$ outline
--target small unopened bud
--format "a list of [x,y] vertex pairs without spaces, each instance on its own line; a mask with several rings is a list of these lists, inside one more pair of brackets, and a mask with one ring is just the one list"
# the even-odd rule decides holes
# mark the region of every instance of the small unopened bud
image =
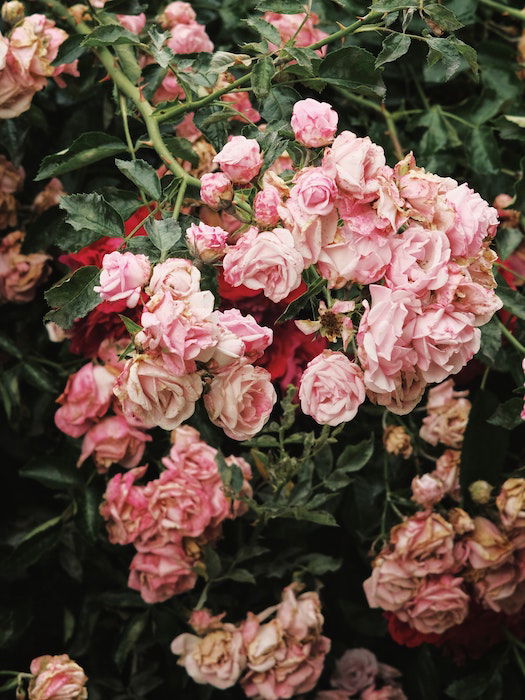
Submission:
[[89,13],[89,8],[87,5],[78,3],[68,8],[70,13],[77,24],[83,21],[87,21],[92,19]]
[[469,489],[470,494],[473,501],[479,504],[484,505],[490,501],[493,488],[489,483],[483,480],[478,480],[470,484]]
[[413,450],[410,437],[409,435],[402,426],[387,426],[383,435],[383,441],[386,451],[391,454],[397,455],[401,455],[403,459],[408,459],[411,455]]
[[10,1],[3,3],[1,13],[2,19],[5,23],[10,25],[14,25],[23,20],[25,15],[25,9],[23,4],[17,0],[10,0]]

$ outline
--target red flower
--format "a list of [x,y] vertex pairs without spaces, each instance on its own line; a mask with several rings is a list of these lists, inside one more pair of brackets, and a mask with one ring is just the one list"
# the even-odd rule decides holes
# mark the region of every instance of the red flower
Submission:
[[94,265],[100,269],[102,266],[102,260],[105,254],[110,253],[118,249],[122,242],[122,238],[116,237],[103,237],[86,246],[75,253],[64,254],[58,257],[58,261],[63,264],[74,270],[84,266]]
[[73,327],[70,345],[71,352],[90,358],[96,357],[101,342],[107,338],[118,339],[126,337],[128,333],[118,314],[123,313],[139,324],[142,310],[142,303],[131,310],[127,308],[125,300],[116,302],[102,302],[85,317],[76,321]]

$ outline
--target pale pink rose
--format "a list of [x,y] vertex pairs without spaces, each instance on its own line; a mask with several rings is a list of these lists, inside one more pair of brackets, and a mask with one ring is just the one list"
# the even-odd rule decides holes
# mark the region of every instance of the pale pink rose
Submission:
[[351,194],[357,199],[364,201],[370,201],[376,197],[379,186],[378,177],[386,163],[383,150],[380,146],[373,144],[369,137],[360,138],[350,131],[343,131],[335,140],[332,145],[326,152],[323,164],[329,170],[335,167],[336,181],[339,187],[346,192]]
[[327,145],[333,141],[337,128],[338,118],[337,114],[328,103],[322,102],[309,98],[299,101],[295,103],[291,120],[291,124],[296,140],[308,147],[315,148]]
[[194,266],[190,260],[179,258],[168,258],[167,260],[154,266],[150,281],[147,290],[150,295],[159,294],[168,290],[177,299],[183,299],[192,295],[200,291],[200,281],[201,277],[199,269]]
[[76,466],[80,466],[90,455],[93,459],[98,472],[105,473],[113,463],[117,463],[128,469],[137,466],[141,460],[145,449],[145,443],[152,440],[151,436],[132,426],[121,416],[110,416],[104,418],[88,430],[83,439],[82,450]]
[[334,672],[331,678],[331,686],[344,690],[350,693],[350,695],[356,695],[371,686],[375,684],[375,680],[379,673],[379,665],[376,657],[370,650],[363,648],[354,648],[346,651],[336,662]]
[[240,184],[247,184],[258,174],[263,164],[263,160],[258,142],[254,139],[249,139],[239,135],[231,138],[214,158],[213,162],[218,163],[220,168],[230,179],[233,183]]
[[[176,135],[179,137],[186,138],[190,143],[194,143],[202,136],[202,132],[197,128],[194,122],[194,112],[190,112],[185,114],[184,118],[182,120],[175,128]],[[204,176],[204,174],[201,178],[201,188]],[[207,176],[212,173],[207,173],[206,176]]]
[[222,621],[226,614],[225,612],[216,615],[212,615],[209,609],[205,608],[192,611],[188,620],[188,623],[199,636],[203,636],[207,633],[213,630],[220,629],[224,624]]
[[[483,605],[483,606],[496,612],[504,612],[507,614],[516,614],[519,610],[525,601],[523,595],[515,596],[516,589],[522,578],[520,569],[512,560],[498,567],[485,570],[483,578],[475,580],[474,587],[477,597]],[[513,608],[516,603],[518,604],[514,610]]]
[[459,450],[446,449],[436,462],[436,466],[433,475],[440,479],[444,486],[446,493],[456,500],[460,500],[459,468],[460,464],[461,454]]
[[496,505],[498,509],[503,527],[507,530],[525,527],[525,479],[521,478],[510,478],[503,483],[499,494],[496,499]]
[[[155,92],[152,101],[155,105],[161,102],[171,101],[178,99],[182,100],[185,99],[185,92],[178,81],[176,76],[170,71],[163,79],[160,85]],[[147,66],[150,62],[154,62],[147,59],[141,63]]]
[[170,3],[165,7],[160,19],[162,28],[171,28],[181,24],[192,25],[196,20],[196,15],[190,3],[179,1],[181,0],[177,0]]
[[254,108],[251,102],[250,97],[248,92],[232,92],[221,95],[221,101],[226,103],[231,106],[232,109],[239,113],[231,116],[230,121],[239,121],[245,123],[256,123],[260,121],[261,117],[260,113]]
[[395,289],[400,288],[410,290],[419,295],[425,295],[428,291],[438,289],[446,283],[448,278],[448,270],[447,266],[450,256],[450,248],[448,240],[445,234],[437,229],[429,230],[413,223],[399,235],[391,241],[392,258],[385,274],[385,281],[388,286]]
[[176,54],[188,54],[202,52],[211,53],[214,49],[214,44],[210,39],[203,25],[196,23],[190,24],[179,24],[174,27],[172,31],[172,35],[165,44]]
[[228,176],[220,172],[214,173],[206,173],[202,175],[201,180],[200,197],[203,203],[213,209],[220,209],[229,205],[233,198],[233,187],[232,182]]
[[435,308],[426,307],[421,314],[411,320],[405,330],[411,338],[413,347],[416,353],[416,358],[415,362],[420,370],[424,379],[428,382],[439,382],[445,379],[451,374],[457,374],[480,348],[480,330],[474,327],[472,315],[440,307]]
[[147,551],[139,551],[133,558],[130,565],[130,572],[128,582],[128,587],[138,591],[146,603],[156,603],[165,601],[174,596],[190,590],[195,586],[197,575],[193,570],[194,561],[187,554],[182,544],[178,542],[169,544]]
[[512,554],[513,550],[513,545],[494,523],[484,517],[478,516],[473,519],[474,525],[474,531],[466,538],[466,546],[468,553],[469,563],[473,569],[481,569],[497,567],[508,561]]
[[280,623],[285,634],[297,641],[307,641],[321,634],[324,621],[324,617],[321,613],[321,606],[319,595],[314,592],[306,592],[296,596],[296,589],[292,583],[282,591],[282,599],[277,609],[276,620]]
[[340,191],[337,201],[337,207],[339,215],[345,222],[345,231],[360,236],[373,237],[376,241],[378,237],[386,237],[395,233],[392,229],[390,221],[379,216],[372,203],[356,200],[353,196]]
[[205,263],[211,263],[220,259],[225,255],[227,248],[227,240],[229,233],[220,227],[216,226],[209,226],[202,222],[198,224],[191,224],[186,231],[186,238],[190,252]]
[[58,397],[57,402],[63,405],[55,412],[55,425],[63,432],[72,437],[80,437],[96,422],[106,413],[109,408],[112,398],[115,376],[105,368],[90,362],[69,377],[63,393]]
[[235,287],[242,285],[254,290],[262,290],[266,297],[277,303],[285,298],[301,284],[301,275],[303,268],[303,258],[295,248],[292,234],[286,229],[278,228],[271,231],[258,232],[254,227],[245,232],[234,247],[230,248],[223,261],[224,275],[227,282]]
[[96,355],[99,360],[109,369],[115,371],[117,375],[121,372],[125,364],[125,359],[119,360],[119,358],[124,351],[128,346],[131,340],[130,336],[125,336],[116,340],[112,337],[105,338],[99,346]]
[[88,696],[86,685],[88,679],[81,667],[66,654],[56,656],[46,655],[33,659],[30,666],[32,677],[29,683],[28,692],[29,700],[86,700]]
[[214,376],[204,397],[205,406],[211,421],[223,429],[226,435],[236,440],[247,440],[260,431],[267,421],[276,401],[276,395],[269,372],[262,368],[244,364],[233,364]]
[[421,584],[421,580],[394,555],[380,555],[374,562],[371,576],[363,584],[364,591],[370,606],[374,608],[378,607],[390,611],[396,611],[404,607],[415,595]]
[[[277,29],[280,35],[283,44],[293,38],[294,44],[299,47],[305,47],[317,42],[327,37],[326,33],[316,27],[319,22],[319,18],[315,13],[311,12],[306,16],[305,13],[293,14],[282,14],[269,11],[264,14],[263,18]],[[326,46],[315,51],[320,57],[324,56],[326,52]],[[273,44],[269,44],[272,51],[277,48]]]
[[166,430],[172,430],[193,414],[195,407],[195,403],[202,393],[202,381],[200,375],[195,373],[179,377],[172,374],[161,357],[155,357],[144,354],[129,360],[115,385],[114,392],[120,402],[124,416],[129,420],[140,419],[146,427],[158,426]]
[[[338,216],[335,209],[326,216],[320,216],[309,214],[301,208],[296,200],[289,199],[278,207],[278,212],[286,227],[291,233],[294,239],[295,249],[302,255],[304,267],[314,264],[319,260],[323,247],[327,247],[335,240],[338,233]],[[345,268],[353,269],[353,265],[346,256],[341,264]]]
[[234,308],[223,311],[216,311],[213,318],[220,328],[231,333],[238,339],[242,341],[243,347],[242,356],[252,362],[262,356],[265,350],[271,345],[273,338],[273,331],[269,328],[258,324],[254,317],[249,314],[244,315],[237,309]]
[[397,415],[405,415],[411,412],[420,401],[424,393],[427,383],[423,378],[419,369],[417,367],[400,371],[389,378],[394,383],[394,388],[392,391],[380,392],[375,392],[367,387],[367,396],[372,403],[383,406],[391,412]]
[[416,363],[417,356],[410,344],[411,337],[406,332],[407,321],[415,317],[420,310],[420,303],[413,293],[405,290],[394,290],[378,285],[370,285],[371,304],[364,300],[365,312],[361,320],[357,336],[359,358],[364,371],[364,380],[366,389],[378,394],[393,392],[399,387],[399,373],[413,368]]
[[291,192],[291,199],[297,206],[301,210],[310,215],[317,216],[325,216],[333,210],[338,191],[334,180],[329,171],[321,167],[316,167],[303,170],[298,173],[295,178],[295,184]]
[[424,507],[430,507],[442,500],[446,492],[443,482],[432,473],[426,473],[420,477],[418,476],[414,477],[411,484],[412,496],[412,500]]
[[94,287],[94,291],[98,292],[104,301],[114,301],[125,300],[128,308],[134,308],[139,301],[142,289],[149,280],[151,273],[151,266],[149,260],[145,255],[114,251],[114,252],[104,255],[100,280],[100,285]]
[[[449,178],[443,178],[437,175],[427,172],[422,168],[417,167],[412,153],[410,153],[394,167],[394,173],[400,194],[404,201],[410,217],[415,220],[438,225],[443,217],[441,211],[444,207],[443,197],[447,191],[457,187],[457,182]],[[445,220],[452,221],[454,216],[450,207],[450,214]]]
[[[50,270],[49,265],[50,256],[43,253],[22,254],[21,249],[25,234],[20,231],[13,231],[0,240],[0,300],[21,303],[32,301],[35,297],[39,285],[43,284],[49,275]],[[2,215],[0,210],[0,227]],[[6,197],[13,197],[9,193]],[[5,225],[10,225],[8,220]]]
[[[353,262],[350,276],[351,280],[363,285],[368,285],[378,281],[384,276],[392,257],[392,251],[389,238],[381,236],[363,236],[350,229],[346,222],[343,229],[347,249],[346,254]],[[320,262],[323,256],[323,252],[320,257]]]
[[225,689],[234,686],[246,666],[246,655],[241,631],[233,625],[228,623],[222,623],[218,629],[214,629],[201,638],[191,634],[182,634],[175,638],[171,645],[171,652],[180,656],[177,663],[184,667],[186,671],[195,682],[201,684],[208,684],[220,689]]
[[256,194],[253,205],[253,208],[256,220],[259,225],[265,227],[271,227],[276,226],[280,218],[278,208],[281,204],[281,195],[278,189],[272,185],[265,185],[263,189]]
[[450,379],[429,390],[427,404],[427,414],[424,418],[419,434],[422,439],[435,446],[440,442],[450,447],[457,448],[461,447],[471,407],[471,403],[466,397],[469,391],[457,392],[453,390],[454,382]]
[[136,34],[140,34],[143,30],[145,26],[146,22],[146,17],[144,13],[141,13],[137,15],[130,15],[118,14],[116,15],[119,22],[123,27],[131,32]]
[[493,289],[488,289],[480,284],[474,282],[470,282],[465,278],[455,287],[453,304],[457,310],[473,314],[474,318],[473,324],[476,326],[481,326],[486,324],[498,310],[502,308],[503,302],[497,295]]
[[415,514],[393,528],[390,533],[390,544],[396,557],[401,565],[412,575],[419,576],[426,576],[430,574],[441,574],[453,568],[454,564],[454,531],[451,525],[437,513],[430,511],[423,511]]
[[153,525],[153,520],[148,511],[148,503],[143,486],[138,486],[134,483],[143,476],[148,467],[144,466],[133,469],[125,473],[118,473],[108,481],[103,501],[100,507],[100,514],[106,522],[109,541],[114,544],[126,545],[135,541],[148,529]]
[[378,177],[378,186],[377,199],[373,204],[379,218],[384,222],[388,222],[389,226],[389,233],[395,233],[407,222],[408,218],[405,208],[405,202],[401,196],[394,177],[394,171],[389,166],[385,166],[379,170]]
[[468,613],[469,597],[462,587],[463,579],[446,574],[436,577],[430,577],[424,581],[416,596],[402,612],[397,612],[398,617],[423,634],[441,634],[451,627],[463,623]]
[[302,412],[313,417],[318,424],[335,426],[353,419],[357,413],[359,407],[365,400],[365,391],[362,372],[358,365],[350,361],[347,356],[340,352],[326,350],[309,362],[302,376],[299,393]]
[[496,210],[488,205],[486,201],[482,199],[478,193],[471,189],[465,183],[445,193],[446,202],[453,208],[455,215],[453,223],[446,231],[450,244],[452,255],[456,257],[474,257],[480,249],[484,240],[494,236],[499,222]]

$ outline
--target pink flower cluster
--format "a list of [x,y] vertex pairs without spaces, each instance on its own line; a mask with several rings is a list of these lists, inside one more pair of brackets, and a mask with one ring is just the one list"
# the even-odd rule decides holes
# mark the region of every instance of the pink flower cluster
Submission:
[[86,700],[88,696],[86,686],[87,678],[82,668],[66,654],[56,656],[46,655],[33,659],[30,666],[32,677],[29,683],[28,692],[29,700]]
[[16,117],[29,108],[34,94],[46,86],[48,78],[53,77],[60,86],[65,85],[60,76],[65,73],[75,76],[79,75],[76,61],[58,66],[50,65],[57,55],[59,46],[69,37],[65,31],[55,26],[55,22],[40,14],[33,14],[24,18],[22,22],[16,25],[8,37],[0,35],[0,118],[5,119]]
[[[424,504],[428,508],[408,518],[391,530],[388,544],[374,561],[372,575],[363,583],[370,607],[380,607],[422,634],[441,634],[451,627],[462,623],[467,616],[470,600],[474,599],[486,609],[509,615],[517,614],[525,604],[525,479],[511,478],[504,482],[496,499],[497,522],[481,516],[472,518],[461,508],[452,508],[445,517],[430,509],[433,504],[430,498]],[[453,450],[447,450],[436,466],[435,474],[443,471],[442,459],[456,459]],[[432,488],[425,485],[424,490],[429,494]],[[416,497],[419,493],[412,485]]]
[[[222,428],[229,437],[238,440],[248,439],[261,429],[272,411],[276,396],[267,371],[250,363],[261,356],[272,340],[272,330],[258,325],[252,315],[243,316],[238,310],[214,311],[214,297],[210,291],[200,291],[200,271],[187,259],[170,258],[152,268],[146,256],[115,251],[104,256],[99,286],[95,287],[105,301],[125,301],[128,307],[134,307],[140,299],[146,300],[140,317],[141,329],[135,336],[135,351],[125,364],[112,389],[119,402],[119,409],[130,424],[173,430],[193,414],[196,402],[204,391],[204,403],[212,422]],[[202,253],[216,249],[222,239],[216,228],[202,224],[190,231],[192,245]]]
[[221,621],[225,614],[213,616],[206,610],[194,611],[190,618],[190,624],[197,634],[181,634],[173,642],[171,648],[173,653],[180,656],[178,662],[197,683],[208,684],[221,689],[229,688],[239,682],[246,696],[267,700],[296,697],[313,689],[323,669],[324,659],[330,648],[330,640],[322,635],[323,618],[318,594],[313,592],[297,594],[297,588],[292,584],[283,590],[281,602],[258,614],[248,613],[247,618],[237,625]]
[[464,434],[467,425],[471,407],[471,403],[467,398],[469,391],[456,392],[453,388],[453,381],[450,379],[429,390],[426,408],[427,412],[419,433],[421,438],[434,446],[440,443],[456,449],[461,448]]
[[315,700],[348,700],[352,698],[359,698],[359,700],[406,700],[406,696],[399,685],[400,672],[395,668],[379,662],[372,652],[364,648],[354,648],[346,651],[336,663],[331,679],[331,684],[334,690],[323,691],[316,693]]
[[[217,450],[201,440],[198,432],[189,426],[181,426],[172,432],[172,447],[168,456],[161,460],[165,468],[157,478],[142,486],[135,483],[145,475],[146,466],[136,468],[126,473],[120,473],[109,480],[100,512],[106,521],[109,539],[114,544],[133,544],[137,551],[131,563],[128,585],[139,592],[147,603],[161,602],[175,595],[193,588],[197,579],[196,566],[204,567],[201,561],[201,547],[220,538],[223,520],[244,514],[247,506],[238,498],[233,500],[225,494],[216,461]],[[225,460],[228,465],[235,464],[241,469],[244,479],[239,497],[250,497],[252,493],[250,484],[251,468],[243,458],[231,456]]]
[[[307,410],[318,422],[347,420],[362,400],[362,386],[370,400],[398,414],[409,413],[420,400],[428,383],[440,382],[461,370],[480,348],[480,327],[503,305],[496,293],[492,267],[497,255],[489,248],[498,224],[497,212],[466,185],[424,171],[409,154],[393,168],[387,167],[383,148],[346,130],[336,137],[337,115],[329,104],[310,99],[295,103],[291,123],[297,140],[306,147],[327,147],[311,159],[319,164],[301,168],[285,181],[272,170],[266,171],[255,189],[254,213],[257,224],[244,231],[223,258],[224,279],[232,286],[260,290],[276,304],[300,286],[304,269],[314,264],[331,289],[345,289],[354,284],[364,286],[361,303],[355,305],[355,314],[360,317],[356,338],[357,351],[352,366],[354,375],[347,407],[340,391],[333,393],[334,410],[328,418],[317,402],[329,403],[328,388],[323,389],[318,400],[309,396]],[[259,175],[263,162],[258,141],[235,135],[214,158],[223,172],[208,174],[202,182],[201,197],[208,206],[218,208],[231,201],[234,185],[250,185]],[[327,366],[344,364],[338,352],[310,366],[308,388],[302,393],[310,395],[313,384],[322,385]]]

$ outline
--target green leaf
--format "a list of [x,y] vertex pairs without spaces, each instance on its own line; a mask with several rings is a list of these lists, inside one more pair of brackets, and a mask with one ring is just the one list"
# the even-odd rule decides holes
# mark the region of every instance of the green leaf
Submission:
[[447,146],[448,142],[448,138],[447,125],[441,111],[441,107],[438,105],[430,108],[430,110],[419,119],[418,126],[426,126],[427,129],[421,140],[420,146],[423,153],[428,157],[430,157]]
[[216,551],[215,551],[211,545],[208,545],[203,548],[203,561],[205,566],[207,579],[212,580],[218,577],[222,570],[222,566],[220,558]]
[[197,167],[199,164],[199,156],[194,150],[190,142],[186,138],[169,136],[164,138],[164,142],[174,157],[185,159],[184,160],[189,162],[193,167]]
[[90,194],[76,194],[63,196],[60,201],[60,207],[67,212],[66,221],[77,231],[84,229],[96,232],[101,236],[112,236],[119,237],[123,235],[123,222],[119,213],[105,201],[102,195],[94,193]]
[[418,0],[374,0],[372,3],[371,8],[373,11],[384,12],[391,12],[399,10],[404,9],[414,8],[419,6]]
[[478,356],[491,364],[495,362],[497,353],[498,353],[501,347],[501,330],[497,322],[496,317],[493,317],[488,323],[481,327],[481,341],[480,350],[477,355]]
[[51,375],[49,371],[45,369],[40,364],[25,362],[22,366],[22,375],[28,383],[44,392],[54,394],[56,395],[57,391],[56,379]]
[[293,106],[301,97],[298,92],[289,87],[273,86],[263,103],[261,113],[265,121],[270,125],[275,125],[283,122],[289,124],[292,114]]
[[140,638],[146,627],[148,617],[148,613],[142,613],[131,618],[127,623],[123,631],[119,637],[119,643],[114,656],[115,663],[118,668],[122,669],[127,658],[133,649],[136,648]]
[[315,576],[319,576],[329,572],[337,571],[341,567],[343,560],[340,558],[336,558],[325,554],[317,553],[312,553],[300,558],[297,563],[302,567],[303,567],[310,573]]
[[195,114],[194,119],[195,124],[203,133],[207,139],[212,145],[216,151],[220,151],[227,140],[228,134],[227,126],[224,120],[218,122],[207,124],[206,120],[210,117],[215,114],[224,112],[223,107],[216,105],[212,105],[198,110]]
[[133,336],[137,333],[143,330],[142,326],[141,326],[136,323],[131,319],[121,314],[118,314],[120,319],[121,319],[130,335]]
[[520,229],[504,227],[501,227],[498,231],[496,237],[496,245],[500,259],[505,260],[513,253],[523,240],[523,235]]
[[388,62],[392,62],[396,60],[407,53],[411,43],[410,37],[404,34],[399,34],[395,33],[387,36],[382,45],[382,49],[375,62],[375,67],[377,68]]
[[469,155],[469,162],[473,170],[481,174],[495,174],[499,172],[501,163],[500,158],[500,150],[491,128],[487,126],[472,129],[467,144]]
[[[492,669],[468,675],[450,684],[445,691],[447,696],[456,700],[474,700],[483,697],[488,692],[487,697],[495,698],[502,697],[494,692],[501,682],[501,677],[498,672],[494,673]],[[493,694],[489,692],[491,687]]]
[[138,210],[141,205],[137,194],[138,193],[111,187],[104,188],[104,198],[109,205],[118,212],[124,222],[129,218]]
[[264,39],[277,46],[280,46],[281,42],[281,38],[278,30],[273,25],[258,17],[241,20],[246,24]]
[[83,41],[83,45],[91,47],[100,47],[120,45],[131,44],[140,44],[141,40],[138,36],[118,24],[112,24],[99,26],[93,29],[89,35]]
[[337,471],[347,473],[358,471],[368,463],[372,456],[374,449],[374,437],[372,433],[369,438],[355,445],[347,445],[337,460],[336,465]]
[[238,568],[240,569],[236,569],[225,576],[226,579],[232,580],[238,582],[245,583],[256,584],[256,580],[254,576],[251,572],[246,569]]
[[[322,525],[333,526],[338,527],[338,524],[333,515],[325,511],[318,511],[310,510],[306,507],[298,507],[294,509],[293,516],[296,520],[303,520]],[[289,515],[284,517],[290,517]]]
[[426,73],[427,79],[433,82],[443,82],[451,79],[461,72],[470,68],[476,75],[478,71],[477,59],[475,50],[454,37],[444,38],[430,37],[426,39],[429,49],[427,57],[427,66],[430,68],[439,62],[442,73],[430,72]]
[[375,66],[375,58],[373,54],[366,50],[356,46],[348,46],[329,53],[320,63],[319,72],[319,77],[328,83],[365,95],[383,97],[385,93],[385,87],[380,72]]
[[296,317],[297,313],[301,310],[310,299],[314,297],[322,291],[326,284],[326,280],[322,278],[319,278],[312,283],[304,294],[289,304],[281,315],[277,319],[275,323],[279,324],[285,321]]
[[488,423],[510,430],[525,424],[521,417],[521,413],[523,409],[523,399],[521,398],[515,397],[499,405],[493,415],[488,419]]
[[127,161],[120,159],[115,159],[115,163],[119,170],[151,199],[155,201],[159,200],[162,193],[160,180],[155,170],[150,164],[143,160],[139,159],[132,161]]
[[161,68],[166,69],[175,54],[168,47],[164,45],[166,40],[170,38],[170,32],[161,32],[155,25],[149,29],[149,35],[151,39],[151,49],[155,62],[159,64]]
[[22,352],[10,337],[4,332],[0,330],[0,350],[1,350],[18,359],[22,358],[23,354]]
[[256,9],[260,11],[268,11],[286,14],[295,14],[304,13],[306,6],[298,0],[264,0],[256,4]]
[[268,94],[275,71],[272,59],[269,57],[264,57],[255,63],[251,75],[251,85],[255,94],[258,99],[263,99]]
[[101,498],[97,490],[92,486],[86,486],[83,491],[79,503],[79,515],[83,530],[86,535],[92,542],[96,541],[98,535],[102,524],[102,519],[99,513],[99,509]]
[[435,3],[424,6],[424,12],[440,30],[447,32],[451,32],[461,28],[463,24],[450,9],[442,5]]
[[60,455],[54,456],[35,457],[20,469],[19,476],[37,481],[48,488],[62,490],[77,487],[81,482],[80,475],[76,467],[72,463],[66,464],[62,461]]
[[45,157],[41,164],[35,180],[37,181],[63,174],[86,166],[90,164],[126,151],[127,147],[122,141],[108,134],[100,132],[87,132],[78,137],[68,148]]
[[77,59],[86,52],[86,47],[82,44],[85,37],[79,34],[75,34],[70,36],[59,46],[57,56],[51,63],[52,66],[57,66],[70,63]]
[[100,270],[94,266],[86,266],[76,270],[58,282],[44,294],[45,298],[52,310],[45,316],[45,320],[53,321],[65,329],[70,329],[75,320],[83,317],[101,301],[100,296],[93,288],[99,282]]
[[145,228],[151,241],[160,252],[160,257],[161,261],[165,260],[170,250],[172,250],[181,237],[182,233],[181,227],[176,220],[171,218],[160,220],[150,218],[145,224]]
[[285,51],[288,56],[297,62],[301,66],[309,71],[312,71],[312,61],[318,60],[318,56],[313,50],[303,47],[289,46],[285,46]]
[[496,290],[496,293],[502,301],[505,309],[524,321],[525,319],[525,296],[518,291],[499,285]]

